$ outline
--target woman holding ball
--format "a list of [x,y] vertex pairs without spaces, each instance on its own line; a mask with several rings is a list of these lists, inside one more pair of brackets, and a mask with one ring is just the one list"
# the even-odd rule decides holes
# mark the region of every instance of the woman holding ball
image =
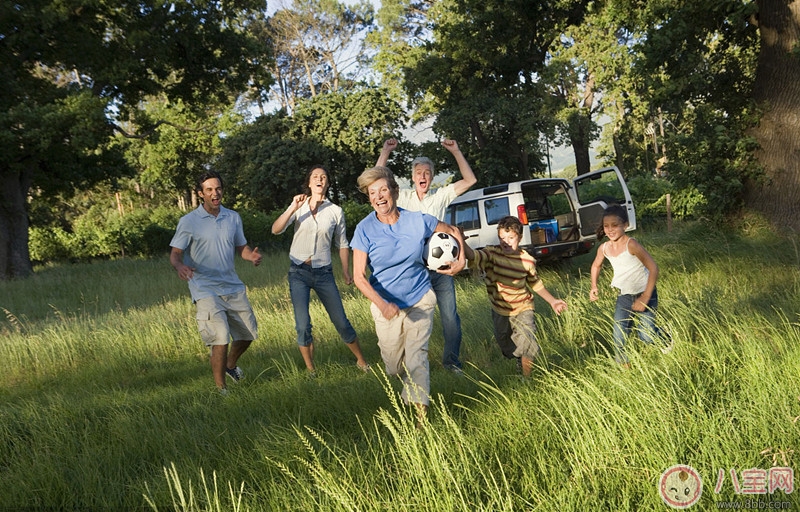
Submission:
[[[428,343],[432,328],[436,297],[432,290],[429,274],[424,262],[424,248],[426,240],[435,232],[445,232],[454,237],[462,248],[464,243],[460,230],[429,215],[397,208],[399,187],[391,171],[382,165],[363,171],[358,180],[359,191],[367,195],[374,211],[357,225],[351,244],[354,264],[354,282],[361,292],[372,302],[371,309],[382,357],[389,375],[397,375],[403,382],[402,399],[417,406],[419,426],[424,418],[429,400],[430,385],[428,355]],[[437,272],[453,276],[463,269],[465,262],[463,251],[459,251],[458,261]],[[371,274],[367,278],[367,267]]]

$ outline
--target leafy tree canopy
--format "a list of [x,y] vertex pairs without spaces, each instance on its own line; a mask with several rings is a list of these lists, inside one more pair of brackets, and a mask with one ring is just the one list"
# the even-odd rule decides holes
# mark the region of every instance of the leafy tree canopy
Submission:
[[248,0],[221,2],[209,0],[160,2],[156,0],[97,2],[82,0],[32,0],[24,2],[4,2],[0,8],[0,64],[4,71],[4,94],[0,96],[0,174],[7,185],[0,194],[0,201],[7,206],[0,211],[0,277],[27,275],[32,270],[28,251],[26,199],[32,187],[45,194],[86,186],[99,178],[127,172],[119,153],[106,145],[114,130],[124,131],[120,123],[131,120],[143,135],[155,127],[137,119],[139,102],[146,97],[162,94],[169,98],[183,98],[188,106],[228,99],[248,83],[259,48],[245,30],[248,24],[263,15],[264,1]]

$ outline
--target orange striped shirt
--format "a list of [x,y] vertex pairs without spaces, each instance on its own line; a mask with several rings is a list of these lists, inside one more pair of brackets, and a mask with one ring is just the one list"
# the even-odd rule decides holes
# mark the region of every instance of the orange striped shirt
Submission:
[[517,254],[505,254],[499,246],[488,246],[482,249],[474,251],[474,257],[470,262],[471,267],[481,269],[491,304],[494,310],[499,314],[505,316],[515,316],[524,310],[534,310],[533,292],[544,288],[536,270],[536,260],[528,253],[521,248]]

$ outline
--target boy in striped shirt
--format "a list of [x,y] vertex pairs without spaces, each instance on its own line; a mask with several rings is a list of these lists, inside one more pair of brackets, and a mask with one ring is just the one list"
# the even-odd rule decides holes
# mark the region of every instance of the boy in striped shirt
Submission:
[[540,351],[536,338],[533,291],[547,302],[559,316],[567,307],[565,300],[557,299],[545,288],[536,271],[536,261],[529,253],[518,247],[522,236],[522,224],[516,217],[506,216],[500,220],[497,226],[500,242],[500,246],[490,246],[477,250],[472,250],[468,245],[464,244],[465,255],[472,268],[481,269],[491,304],[495,338],[504,356],[508,358],[516,358],[520,362],[523,376],[528,377],[532,370],[533,361]]

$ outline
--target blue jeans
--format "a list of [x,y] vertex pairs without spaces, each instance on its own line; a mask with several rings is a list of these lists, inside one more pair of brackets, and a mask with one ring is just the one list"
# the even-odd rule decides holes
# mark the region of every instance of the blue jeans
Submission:
[[435,294],[442,324],[444,342],[442,362],[445,368],[461,368],[462,364],[459,357],[462,338],[461,322],[456,307],[455,283],[452,276],[441,274],[435,271],[429,271],[432,288]]
[[661,336],[660,330],[655,326],[655,317],[658,304],[658,295],[655,288],[644,312],[633,311],[632,306],[641,294],[633,294],[619,295],[616,302],[614,317],[613,339],[616,352],[615,359],[618,363],[627,363],[629,359],[625,353],[625,343],[633,328],[634,320],[638,323],[637,330],[639,338],[646,344],[654,344]]
[[314,290],[328,313],[330,319],[344,342],[349,344],[356,340],[357,336],[345,313],[339,291],[336,285],[332,267],[328,265],[324,267],[314,268],[307,264],[297,265],[293,263],[289,269],[288,278],[295,319],[295,327],[297,334],[297,345],[302,346],[309,346],[313,341],[311,320],[309,312],[310,292]]

